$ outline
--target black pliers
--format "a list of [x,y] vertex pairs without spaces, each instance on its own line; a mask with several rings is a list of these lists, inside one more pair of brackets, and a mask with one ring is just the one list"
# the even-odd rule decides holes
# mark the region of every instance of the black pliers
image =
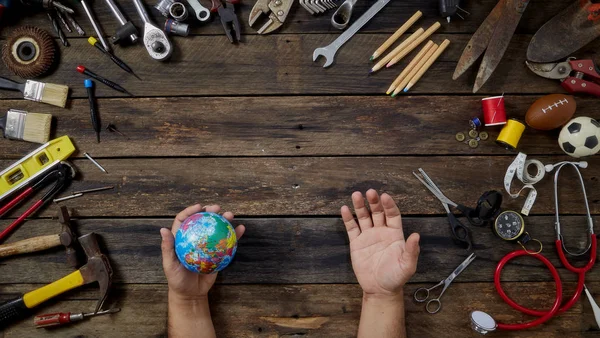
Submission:
[[[212,4],[210,11],[213,12],[217,12],[219,16],[227,37],[232,43],[236,41],[240,42],[241,32],[241,26],[239,21],[235,13],[234,8],[235,4],[239,3],[239,0],[226,0],[226,6],[224,6],[221,0],[211,0]],[[232,34],[232,30],[235,34],[236,39],[234,41]]]
[[50,184],[54,183],[44,195],[30,207],[10,225],[0,233],[0,241],[4,240],[10,232],[25,221],[25,219],[34,213],[51,200],[71,182],[76,173],[75,169],[69,164],[65,162],[59,162],[56,167],[24,190],[5,205],[0,208],[0,216],[2,216],[26,199],[26,198]]

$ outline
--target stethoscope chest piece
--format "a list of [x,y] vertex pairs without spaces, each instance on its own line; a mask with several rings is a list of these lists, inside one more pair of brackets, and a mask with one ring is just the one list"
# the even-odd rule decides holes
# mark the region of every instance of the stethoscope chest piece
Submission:
[[471,326],[473,330],[481,334],[487,334],[488,332],[495,331],[497,327],[495,320],[488,314],[484,312],[480,311],[474,311],[470,313],[471,319]]

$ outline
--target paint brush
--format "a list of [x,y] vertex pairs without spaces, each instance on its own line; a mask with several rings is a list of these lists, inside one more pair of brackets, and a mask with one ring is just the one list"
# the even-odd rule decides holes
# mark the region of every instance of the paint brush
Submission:
[[94,73],[84,67],[85,66],[80,65],[75,69],[80,73],[89,76],[93,78],[107,86],[115,90],[128,95],[132,96],[134,95],[130,93],[125,89],[119,85]]
[[0,89],[14,90],[22,92],[24,95],[24,99],[36,102],[41,102],[64,108],[66,104],[69,88],[68,86],[50,83],[38,82],[39,81],[28,80],[24,83],[18,83],[8,79],[0,77]]
[[10,109],[4,117],[0,118],[0,127],[4,132],[4,137],[8,139],[19,140],[43,144],[49,141],[50,135],[52,116],[51,114],[30,113],[20,110]]

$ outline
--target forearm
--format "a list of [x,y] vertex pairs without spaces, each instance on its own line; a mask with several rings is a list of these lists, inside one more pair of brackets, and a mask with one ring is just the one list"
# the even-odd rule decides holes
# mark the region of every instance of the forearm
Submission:
[[214,327],[211,318],[209,306],[207,297],[196,299],[183,299],[169,291],[168,302],[168,335],[173,338],[184,337],[193,337],[212,338],[216,337]]
[[401,290],[397,295],[391,296],[386,296],[363,294],[362,310],[361,315],[358,334],[358,338],[374,337],[389,338],[402,338],[406,337],[405,322],[405,317],[403,293]]

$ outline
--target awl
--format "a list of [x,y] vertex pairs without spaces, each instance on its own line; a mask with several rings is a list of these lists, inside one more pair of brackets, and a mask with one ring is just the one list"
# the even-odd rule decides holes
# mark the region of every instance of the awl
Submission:
[[120,311],[120,308],[108,309],[110,310],[99,311],[96,313],[72,313],[68,312],[64,313],[54,313],[41,315],[34,317],[34,325],[38,328],[43,328],[54,327],[63,325],[75,322],[81,321],[87,317],[99,315],[110,314],[115,313]]

